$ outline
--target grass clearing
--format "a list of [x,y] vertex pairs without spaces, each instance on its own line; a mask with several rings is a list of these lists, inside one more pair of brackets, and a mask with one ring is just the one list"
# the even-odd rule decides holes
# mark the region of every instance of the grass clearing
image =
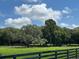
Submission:
[[18,48],[17,48],[5,46],[6,47],[0,47],[0,54],[5,55],[20,54],[25,53],[35,52],[39,52],[52,50],[59,50],[68,49],[79,48],[77,47],[38,47],[26,48],[20,48],[22,47]]

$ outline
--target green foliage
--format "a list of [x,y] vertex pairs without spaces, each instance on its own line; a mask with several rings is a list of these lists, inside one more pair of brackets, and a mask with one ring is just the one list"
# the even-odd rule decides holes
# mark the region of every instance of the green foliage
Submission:
[[20,45],[29,47],[31,45],[29,44],[44,46],[48,44],[59,46],[66,44],[74,44],[72,43],[77,44],[79,44],[79,28],[71,29],[73,30],[66,28],[62,28],[56,25],[56,22],[51,19],[49,19],[45,21],[45,26],[41,26],[31,25],[24,26],[20,29],[12,28],[11,27],[0,29],[0,45],[10,45],[8,46],[16,45]]
[[52,19],[48,19],[50,20],[45,21],[45,26],[42,30],[44,38],[47,39],[48,42],[46,42],[52,44],[53,43],[54,45],[54,39],[55,37],[54,32],[56,29],[56,25],[55,21],[52,20]]
[[57,26],[55,22],[56,21],[54,21],[51,19],[50,19],[45,22],[45,26],[42,30],[43,34],[43,37],[47,39],[48,42],[47,43],[55,45],[60,45],[67,44],[70,38],[71,37],[69,32],[66,30]]
[[38,44],[42,45],[47,41],[41,37],[44,35],[42,35],[41,28],[35,25],[30,25],[22,27],[22,30],[26,33],[24,34],[28,34],[32,36],[33,37],[32,42],[32,44]]
[[77,44],[79,44],[79,28],[75,28],[74,30],[73,28],[71,35],[72,33],[71,40],[72,38],[72,43]]

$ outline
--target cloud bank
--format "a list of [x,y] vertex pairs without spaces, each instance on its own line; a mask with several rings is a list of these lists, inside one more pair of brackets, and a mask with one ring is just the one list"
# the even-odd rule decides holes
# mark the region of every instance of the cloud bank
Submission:
[[73,24],[70,25],[65,23],[61,23],[60,26],[63,27],[69,28],[72,29],[78,27],[79,27],[79,25]]
[[26,17],[21,17],[23,18],[19,18],[15,19],[9,18],[5,20],[5,25],[9,27],[12,27],[21,28],[23,25],[32,24],[32,23],[30,19]]
[[[23,4],[20,6],[16,6],[14,7],[15,11],[16,14],[22,16],[21,18],[15,18],[17,19],[9,18],[5,20],[5,25],[13,27],[18,27],[16,28],[21,27],[24,25],[31,24],[32,24],[32,20],[39,20],[43,22],[44,24],[45,20],[50,19],[52,19],[57,22],[64,16],[62,15],[69,14],[70,10],[68,7],[66,7],[62,10],[55,10],[51,8],[49,8],[48,9],[47,4],[43,3],[41,4],[31,5]],[[36,1],[38,0],[34,0],[32,1]],[[29,0],[29,1],[30,1],[31,0]]]

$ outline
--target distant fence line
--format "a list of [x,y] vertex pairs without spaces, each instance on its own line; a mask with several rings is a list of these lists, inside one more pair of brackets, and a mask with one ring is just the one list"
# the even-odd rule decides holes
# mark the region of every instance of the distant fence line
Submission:
[[[16,55],[0,56],[0,59],[5,59],[5,58],[13,58],[13,59],[17,59],[17,57],[24,57],[24,58],[21,59],[42,59],[42,58],[46,58],[46,59],[61,59],[62,58],[62,59],[73,59],[74,58],[74,59],[78,59],[79,56],[79,48],[67,49],[66,50],[53,50],[53,51],[44,51],[44,52],[33,52],[33,53],[26,53],[26,54],[15,54]],[[25,57],[24,57],[25,56]]]

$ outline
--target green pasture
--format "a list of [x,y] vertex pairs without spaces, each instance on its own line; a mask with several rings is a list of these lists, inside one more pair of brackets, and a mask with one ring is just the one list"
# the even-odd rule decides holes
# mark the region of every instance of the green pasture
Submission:
[[77,47],[34,47],[30,48],[18,47],[20,48],[16,47],[17,48],[13,47],[10,47],[6,46],[4,47],[0,47],[0,54],[5,55],[20,54],[25,53],[35,52],[39,52],[52,50],[59,50],[68,49],[79,48]]

